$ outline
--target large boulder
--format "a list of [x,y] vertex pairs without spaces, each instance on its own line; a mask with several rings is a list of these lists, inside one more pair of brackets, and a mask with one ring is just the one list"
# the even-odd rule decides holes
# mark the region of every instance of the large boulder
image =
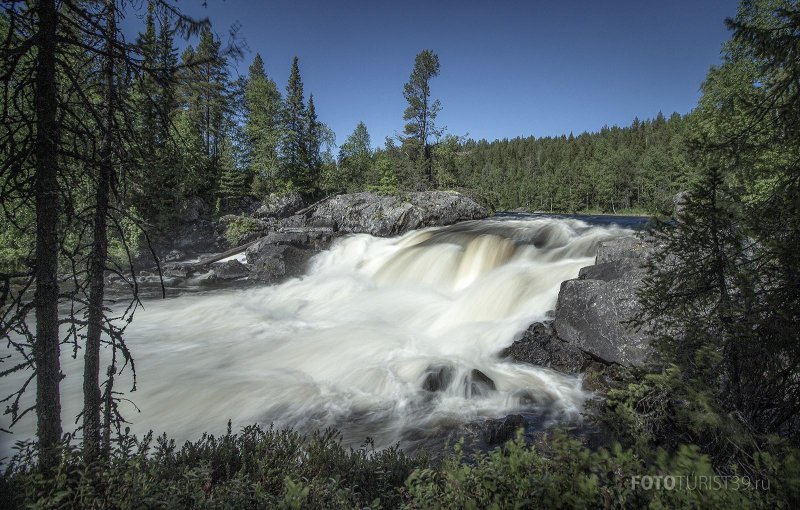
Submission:
[[263,201],[261,206],[254,212],[254,216],[258,218],[286,218],[305,207],[305,203],[301,194],[297,192],[289,192],[280,194],[273,193],[267,196]]
[[214,272],[212,279],[217,280],[235,280],[247,277],[249,276],[250,272],[247,266],[238,260],[234,259],[225,261],[213,265],[212,268]]
[[263,282],[272,284],[279,283],[289,278],[304,274],[309,260],[316,253],[312,250],[304,249],[287,244],[270,244],[261,242],[247,249],[247,257],[251,278]]
[[636,295],[642,284],[645,273],[641,266],[653,249],[651,242],[634,237],[624,237],[600,243],[595,265],[582,269],[578,279],[562,282],[556,307],[553,328],[557,336],[571,346],[579,349],[597,361],[627,365],[643,365],[651,354],[650,343],[653,338],[645,331],[634,327],[628,322],[640,315],[641,307]]
[[320,227],[286,227],[280,232],[272,232],[246,250],[246,260],[251,272],[251,278],[269,283],[277,283],[289,278],[303,275],[311,257],[320,251],[329,247],[334,235],[330,228]]
[[449,225],[460,221],[484,218],[489,215],[484,208],[471,199],[457,192],[437,191],[407,193],[402,196],[387,196],[369,192],[341,195],[337,195],[318,205],[310,219],[311,225],[330,225],[344,233],[366,233],[377,236],[392,236],[423,227]]

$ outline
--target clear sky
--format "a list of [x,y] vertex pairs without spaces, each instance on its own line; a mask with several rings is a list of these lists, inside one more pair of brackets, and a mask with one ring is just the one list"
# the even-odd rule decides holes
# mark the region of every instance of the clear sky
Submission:
[[262,55],[268,73],[284,92],[292,57],[298,55],[306,93],[313,93],[319,117],[335,131],[340,144],[360,120],[365,122],[376,146],[402,130],[405,102],[401,94],[419,50],[432,48],[441,58],[441,74],[432,83],[433,93],[444,105],[438,120],[450,133],[485,139],[557,135],[599,130],[604,125],[628,125],[634,117],[652,118],[659,112],[690,112],[699,98],[699,87],[710,66],[719,61],[721,44],[729,37],[723,18],[736,15],[736,0],[624,0],[483,1],[287,0],[208,0],[205,8],[200,0],[182,0],[177,5],[190,15],[209,17],[224,43],[231,25],[240,25],[239,35],[247,45],[244,59],[233,66],[233,75],[244,72],[257,51]]

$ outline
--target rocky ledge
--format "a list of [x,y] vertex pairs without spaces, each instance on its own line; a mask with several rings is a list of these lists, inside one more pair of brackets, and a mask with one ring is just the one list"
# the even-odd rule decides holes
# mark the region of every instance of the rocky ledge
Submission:
[[425,227],[450,225],[460,221],[486,218],[488,214],[484,208],[472,200],[457,192],[451,191],[431,191],[429,192],[412,192],[399,196],[390,195],[384,196],[369,192],[341,195],[333,197],[316,208],[311,217],[311,223],[335,225],[338,231],[346,233],[365,233],[382,237],[398,235],[413,230]]
[[651,242],[635,237],[624,237],[603,242],[599,246],[595,264],[581,269],[578,278],[562,282],[552,320],[531,325],[517,341],[503,351],[500,355],[515,361],[545,366],[566,374],[583,374],[585,389],[602,393],[608,386],[615,368],[625,366],[640,366],[646,363],[652,354],[650,346],[652,338],[645,330],[635,328],[630,322],[642,309],[635,293],[642,287],[645,271],[642,266],[654,248]]
[[[409,192],[401,195],[384,195],[368,192],[332,196],[310,205],[297,193],[267,196],[260,204],[251,204],[247,213],[223,216],[214,222],[201,219],[200,214],[187,215],[187,223],[166,242],[156,247],[163,261],[162,270],[168,284],[179,286],[189,281],[204,285],[235,281],[254,281],[274,284],[303,274],[311,257],[330,246],[333,240],[341,235],[363,233],[379,236],[396,236],[423,227],[448,225],[462,221],[488,217],[486,209],[468,197],[453,191]],[[145,266],[143,284],[160,284],[154,269]]]

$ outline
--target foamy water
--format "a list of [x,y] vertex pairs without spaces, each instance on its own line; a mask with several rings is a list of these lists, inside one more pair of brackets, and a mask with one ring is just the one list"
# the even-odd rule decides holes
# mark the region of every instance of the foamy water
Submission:
[[[592,264],[598,243],[627,232],[616,227],[593,227],[577,220],[542,218],[529,220],[485,220],[412,232],[399,238],[385,239],[362,235],[347,236],[313,259],[307,275],[276,286],[188,295],[170,299],[146,301],[144,310],[138,311],[126,337],[138,369],[137,391],[128,395],[141,410],[121,404],[134,433],[165,432],[179,440],[197,438],[203,432],[223,432],[229,418],[235,427],[253,423],[289,425],[305,429],[338,426],[348,442],[359,444],[369,435],[380,447],[398,442],[411,449],[469,422],[516,412],[538,413],[546,423],[576,419],[585,399],[579,380],[546,369],[500,360],[497,353],[554,307],[561,281],[576,277],[580,268]],[[64,352],[62,394],[65,431],[73,430],[81,404],[82,353],[75,359]],[[14,434],[0,436],[2,452],[7,455],[13,441],[34,435],[35,421],[33,415],[14,426]],[[445,366],[451,382],[439,392],[423,390],[425,378]],[[0,381],[1,392],[8,395],[21,380],[18,375]],[[493,381],[495,390],[481,385],[476,369]],[[130,390],[130,376],[120,377],[116,389]]]

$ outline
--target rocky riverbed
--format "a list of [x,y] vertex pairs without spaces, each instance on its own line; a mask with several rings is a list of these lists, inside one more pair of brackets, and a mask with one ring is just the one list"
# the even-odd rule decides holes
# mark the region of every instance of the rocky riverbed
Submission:
[[[217,287],[221,285],[275,284],[304,274],[310,259],[316,254],[330,247],[332,242],[341,235],[363,233],[381,237],[397,236],[419,228],[450,225],[461,221],[487,218],[487,209],[456,191],[409,192],[402,195],[384,195],[368,192],[332,196],[313,204],[307,204],[299,194],[270,195],[261,204],[251,204],[248,212],[223,216],[217,221],[204,220],[197,212],[186,211],[184,225],[169,238],[156,242],[156,251],[160,259],[160,271],[150,253],[146,252],[138,257],[137,263],[140,268],[138,282],[145,293],[161,290],[162,277],[166,287],[177,293],[192,289]],[[238,247],[244,249],[220,260],[219,256]],[[112,276],[109,283],[113,286],[123,284]],[[229,235],[231,231],[241,232],[233,238]]]

